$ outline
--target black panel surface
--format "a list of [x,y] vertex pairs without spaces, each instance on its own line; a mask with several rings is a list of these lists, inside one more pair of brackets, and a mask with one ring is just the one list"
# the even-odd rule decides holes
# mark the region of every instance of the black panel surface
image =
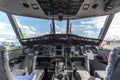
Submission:
[[100,39],[96,39],[83,37],[71,34],[67,35],[68,34],[48,34],[50,35],[46,35],[39,37],[32,38],[24,39],[21,40],[22,45],[33,45],[38,44],[45,45],[43,44],[49,45],[47,44],[51,45],[50,44],[56,45],[54,44],[58,45],[56,44],[60,45],[59,44],[74,45],[99,45],[101,41]]

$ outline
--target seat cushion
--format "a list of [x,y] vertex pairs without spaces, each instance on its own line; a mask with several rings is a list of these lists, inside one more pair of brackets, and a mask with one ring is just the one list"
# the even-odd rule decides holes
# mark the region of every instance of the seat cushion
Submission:
[[85,70],[79,70],[77,71],[81,78],[81,80],[88,80],[90,78],[90,74]]
[[14,69],[12,72],[16,79],[16,80],[20,80],[18,79],[21,78],[25,79],[23,78],[28,79],[32,77],[33,79],[33,74],[35,74],[36,78],[34,79],[39,80],[41,80],[43,78],[44,74],[44,70],[34,70],[32,74],[27,76],[25,76],[25,70],[23,69]]
[[45,72],[43,71],[45,70],[34,70],[33,73],[36,74],[36,80],[42,80],[43,77]]
[[85,70],[79,70],[77,71],[81,78],[81,80],[102,80],[99,78],[93,77]]
[[21,76],[14,76],[14,80],[35,80],[36,77],[35,74],[29,74],[31,75]]
[[87,80],[100,80],[102,79],[98,78],[92,76]]
[[25,70],[23,69],[13,69],[12,74],[13,72],[13,75],[17,76],[21,76],[25,75]]
[[106,71],[104,70],[97,70],[94,72],[94,76],[95,76],[99,78],[104,79],[106,75]]

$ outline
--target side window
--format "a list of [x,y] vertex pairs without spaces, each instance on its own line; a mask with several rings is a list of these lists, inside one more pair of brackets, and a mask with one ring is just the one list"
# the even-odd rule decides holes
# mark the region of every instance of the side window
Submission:
[[[105,37],[104,46],[105,48],[109,48],[108,47],[112,49],[116,47],[120,47],[120,12],[118,13],[116,13],[112,22],[107,33]],[[106,44],[105,45],[105,43],[106,43]]]
[[6,14],[6,13],[0,11],[0,46],[5,46],[11,48],[9,47],[14,47],[18,45],[20,45],[19,41],[18,41],[16,36],[13,30],[8,18]]

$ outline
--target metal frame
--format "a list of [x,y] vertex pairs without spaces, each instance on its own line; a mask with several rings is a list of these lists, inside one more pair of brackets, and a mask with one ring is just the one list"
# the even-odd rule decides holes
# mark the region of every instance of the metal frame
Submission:
[[11,24],[14,30],[14,32],[15,32],[18,39],[20,42],[20,39],[23,39],[23,37],[18,25],[16,20],[14,16],[12,14],[8,13],[6,13]]
[[72,28],[72,24],[70,24],[69,29],[69,34],[72,34],[72,29],[71,31]]
[[54,17],[52,20],[53,32],[54,35],[55,33],[55,26]]
[[115,14],[110,14],[112,15],[108,15],[104,24],[103,28],[102,28],[100,33],[98,39],[101,39],[103,41],[108,30],[113,19]]
[[68,17],[67,19],[67,23],[66,28],[66,34],[69,34],[69,28],[70,30],[69,23],[70,21]]

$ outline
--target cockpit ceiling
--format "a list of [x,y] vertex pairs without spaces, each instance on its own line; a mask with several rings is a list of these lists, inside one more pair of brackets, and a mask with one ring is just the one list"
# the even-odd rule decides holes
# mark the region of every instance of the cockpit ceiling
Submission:
[[41,18],[48,19],[52,19],[54,16],[54,19],[66,19],[68,18],[73,19],[77,19],[87,17],[100,16],[107,15],[119,12],[120,10],[120,0],[0,0],[0,10],[5,12],[10,13],[14,15],[27,16]]

